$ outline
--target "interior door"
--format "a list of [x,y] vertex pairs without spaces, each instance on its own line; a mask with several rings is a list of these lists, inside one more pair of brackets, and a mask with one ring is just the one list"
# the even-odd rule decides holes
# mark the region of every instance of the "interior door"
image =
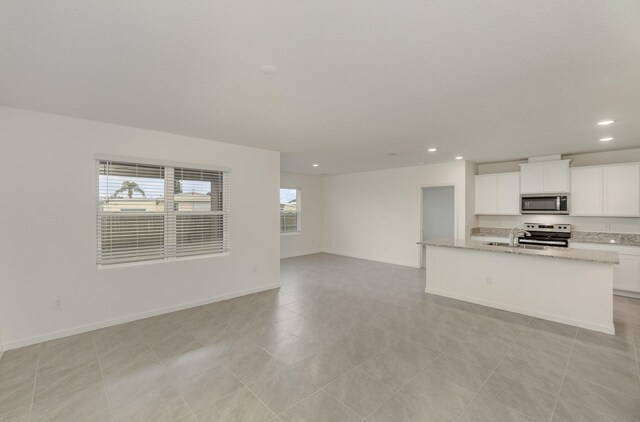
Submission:
[[[430,187],[422,189],[422,240],[451,239],[455,238],[455,211],[454,186],[444,186],[442,187]],[[420,264],[425,265],[425,257],[426,247],[422,247],[422,263]]]

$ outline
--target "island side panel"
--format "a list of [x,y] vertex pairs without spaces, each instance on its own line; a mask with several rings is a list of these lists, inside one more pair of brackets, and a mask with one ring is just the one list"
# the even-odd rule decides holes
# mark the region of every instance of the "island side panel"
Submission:
[[614,334],[613,315],[613,264],[537,256],[522,255],[427,245],[426,266],[426,292],[479,304],[611,334]]

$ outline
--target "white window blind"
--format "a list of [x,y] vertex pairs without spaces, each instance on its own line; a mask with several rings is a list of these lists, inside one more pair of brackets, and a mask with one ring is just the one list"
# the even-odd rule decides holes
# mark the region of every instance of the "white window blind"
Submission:
[[226,253],[229,249],[229,172],[223,171],[97,160],[97,264],[104,265],[200,255]]

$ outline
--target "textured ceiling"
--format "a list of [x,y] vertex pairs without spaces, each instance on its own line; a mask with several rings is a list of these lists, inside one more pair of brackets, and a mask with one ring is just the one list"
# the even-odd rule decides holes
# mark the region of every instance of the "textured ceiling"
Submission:
[[[313,174],[333,174],[447,161],[458,155],[477,162],[508,160],[540,155],[640,147],[640,1],[485,0],[387,0],[279,0],[180,1],[170,0],[62,0],[58,1],[2,0],[0,4],[0,105],[4,105],[164,131],[281,151],[283,171]],[[606,129],[594,125],[602,118],[615,118],[618,122]],[[261,72],[264,64],[278,67],[273,75]],[[616,138],[606,145],[597,140],[606,134]],[[440,150],[433,155],[425,151],[432,145]]]

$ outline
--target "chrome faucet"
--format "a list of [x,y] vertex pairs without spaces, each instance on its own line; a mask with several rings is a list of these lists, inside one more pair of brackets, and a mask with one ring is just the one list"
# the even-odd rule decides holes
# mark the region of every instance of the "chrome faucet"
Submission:
[[530,237],[531,233],[523,229],[516,227],[515,227],[509,231],[509,246],[511,247],[515,247],[516,245],[516,239],[520,237],[521,233],[522,234],[526,237]]

